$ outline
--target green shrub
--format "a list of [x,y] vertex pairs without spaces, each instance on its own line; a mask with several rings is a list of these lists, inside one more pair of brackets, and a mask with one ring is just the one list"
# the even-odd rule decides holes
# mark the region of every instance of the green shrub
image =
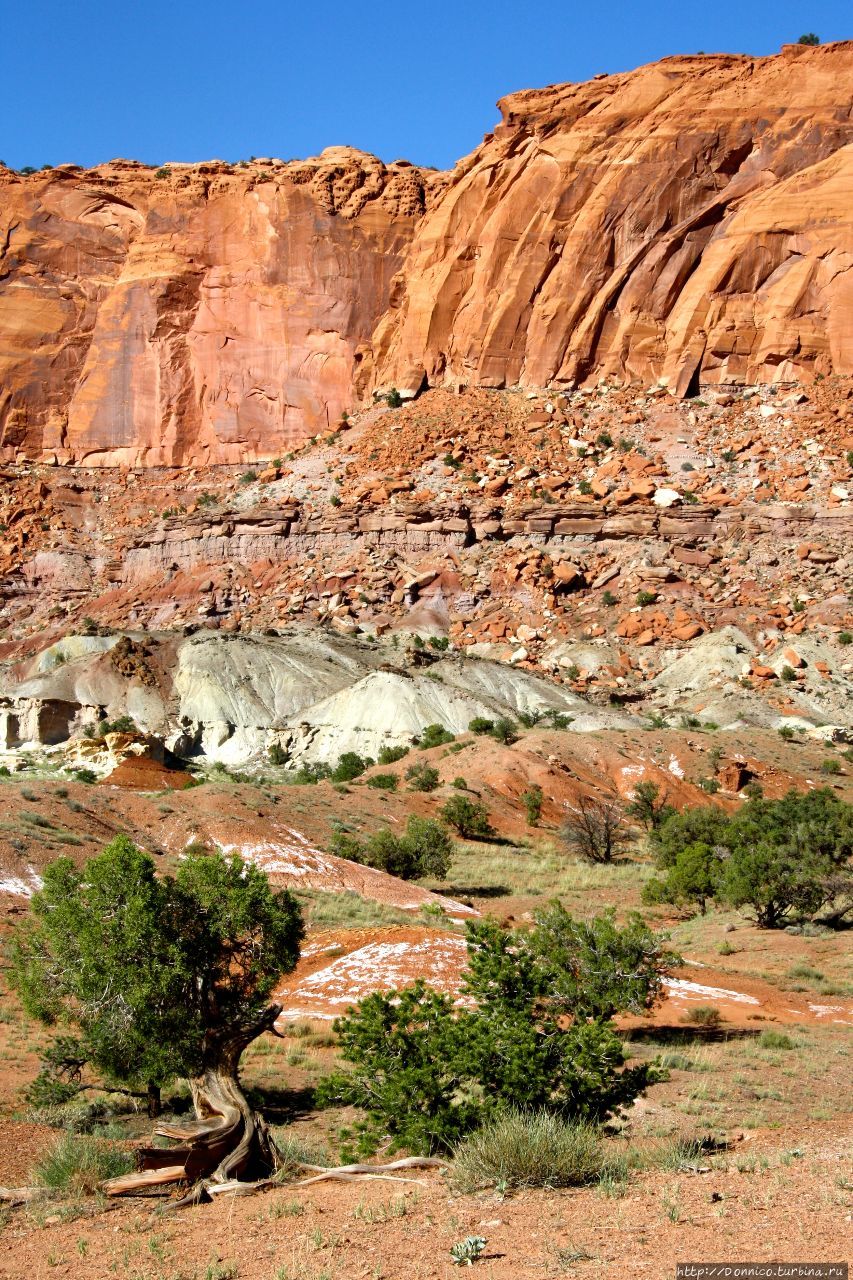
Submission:
[[841,765],[839,760],[835,758],[828,758],[823,760],[820,766],[821,773],[828,775],[838,775],[841,771]]
[[525,807],[527,823],[530,826],[536,826],[540,818],[544,796],[541,786],[533,785],[523,792],[521,798]]
[[759,1043],[762,1048],[787,1051],[792,1050],[796,1047],[792,1038],[786,1034],[776,1030],[769,1029],[762,1032],[759,1037]]
[[99,776],[92,770],[86,767],[77,769],[71,771],[72,775],[77,781],[88,784],[93,784],[97,782]]
[[445,822],[455,830],[463,838],[476,838],[493,834],[487,809],[481,802],[472,800],[462,795],[454,795],[441,808],[441,815]]
[[716,779],[712,778],[700,778],[697,784],[701,789],[710,794],[714,794],[719,791],[720,785]]
[[351,781],[361,776],[374,762],[368,758],[363,758],[355,752],[345,752],[340,757],[337,764],[330,774],[331,782],[340,783]]
[[[670,954],[650,945],[645,950],[641,972],[625,968],[632,945],[607,918],[604,932],[614,931],[609,945],[598,951],[593,968],[577,969],[564,940],[582,927],[558,906],[526,934],[506,930],[494,919],[467,924],[468,964],[461,992],[468,1003],[459,1009],[451,998],[428,988],[422,980],[403,990],[372,994],[335,1024],[342,1056],[352,1069],[322,1080],[316,1095],[321,1105],[353,1105],[365,1113],[355,1130],[359,1150],[366,1153],[389,1140],[392,1151],[403,1146],[416,1153],[453,1150],[461,1138],[511,1106],[596,1123],[626,1106],[660,1076],[652,1063],[624,1068],[624,1049],[609,1019],[614,1011],[638,1004],[645,1007],[660,988],[660,973],[672,965]],[[594,976],[597,991],[588,990],[585,978]],[[601,920],[587,925],[597,937]]]
[[531,1113],[511,1109],[494,1118],[464,1140],[455,1152],[451,1180],[454,1189],[463,1193],[471,1193],[496,1185],[511,1190],[535,1187],[554,1188],[583,1185],[597,1179],[605,1165],[600,1134],[596,1126],[541,1111]]
[[409,815],[404,833],[400,836],[388,828],[380,829],[363,840],[348,833],[339,825],[334,828],[330,839],[330,851],[337,856],[379,869],[404,880],[428,877],[441,880],[446,878],[453,850],[453,842],[445,827],[436,820]]
[[517,727],[513,721],[507,717],[499,717],[494,723],[491,732],[491,736],[497,741],[505,745],[511,745],[518,739]]
[[424,727],[420,735],[418,745],[421,750],[425,750],[455,741],[455,735],[451,733],[443,726],[439,724],[431,724]]
[[610,607],[615,606],[618,602],[618,598],[614,593],[609,590],[605,590],[602,596],[602,601],[604,605]]
[[93,1194],[104,1180],[128,1173],[135,1167],[132,1153],[105,1141],[74,1133],[66,1133],[61,1136],[50,1151],[39,1160],[34,1169],[35,1178],[38,1184],[49,1189],[74,1194]]
[[780,673],[780,678],[786,682],[793,682],[797,680],[797,672],[789,665],[784,665]]
[[288,756],[286,752],[279,742],[273,742],[268,750],[267,755],[269,763],[274,766],[282,766],[287,762]]
[[439,652],[444,652],[448,650],[449,646],[449,638],[432,636],[429,640],[430,647]]
[[387,406],[392,409],[398,409],[402,406],[403,402],[402,396],[396,387],[392,387],[386,395],[385,398]]
[[293,785],[315,785],[319,782],[330,778],[332,771],[328,765],[320,762],[303,764],[291,776],[287,781]]
[[244,473],[239,478],[239,482],[244,485],[256,482],[258,477],[256,471],[250,469]]
[[428,793],[437,789],[440,783],[440,777],[438,769],[423,761],[417,761],[406,770],[406,778],[412,791]]
[[478,735],[487,735],[491,733],[494,727],[494,721],[484,717],[475,717],[468,723],[468,731]]
[[636,602],[640,606],[644,607],[655,603],[657,597],[657,593],[653,591],[643,590],[637,593]]
[[390,773],[382,773],[372,775],[366,779],[367,786],[377,789],[392,791],[396,791],[399,783],[398,775]]
[[780,737],[787,741],[792,740],[795,736],[795,730],[789,725],[783,725],[778,731]]
[[402,759],[408,754],[409,748],[405,746],[385,746],[380,749],[377,758],[377,763],[381,765],[388,765],[397,762]]
[[847,646],[853,643],[853,633],[845,631],[838,634],[838,641],[842,646]]
[[131,734],[135,734],[139,732],[134,720],[128,715],[124,715],[112,721],[106,720],[101,721],[97,727],[99,736],[104,737],[110,733]]

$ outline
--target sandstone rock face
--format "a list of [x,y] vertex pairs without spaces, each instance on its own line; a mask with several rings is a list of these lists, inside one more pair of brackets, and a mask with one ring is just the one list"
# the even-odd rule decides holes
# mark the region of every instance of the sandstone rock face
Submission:
[[787,47],[775,58],[720,56],[672,58],[630,73],[512,95],[501,102],[502,124],[448,175],[335,147],[308,161],[168,166],[159,171],[123,160],[87,172],[68,166],[26,177],[0,169],[0,461],[40,460],[91,465],[229,464],[274,456],[310,436],[333,429],[342,413],[385,386],[414,394],[426,384],[561,387],[612,377],[662,380],[679,396],[704,383],[780,382],[853,371],[853,128],[849,112],[853,42],[815,48]]
[[387,168],[371,156],[335,147],[316,160],[232,168],[219,163],[152,170],[122,161],[86,173],[66,168],[27,177],[0,171],[0,440],[5,460],[20,455],[93,465],[236,462],[286,451],[295,441],[332,429],[351,402],[359,351],[388,305],[390,285],[424,204],[431,176],[403,163]]
[[502,122],[475,153],[456,166],[444,196],[422,221],[405,264],[403,285],[374,340],[380,382],[406,389],[443,382],[496,387],[570,385],[609,375],[664,381],[679,395],[698,384],[797,380],[853,368],[853,127],[847,107],[853,68],[853,42],[807,50],[791,46],[772,59],[727,56],[670,58],[628,74],[511,95],[500,103]]

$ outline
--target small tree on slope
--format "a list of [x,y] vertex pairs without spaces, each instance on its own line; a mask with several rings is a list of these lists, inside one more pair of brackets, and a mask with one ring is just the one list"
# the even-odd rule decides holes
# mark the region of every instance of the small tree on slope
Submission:
[[597,1122],[621,1110],[658,1077],[653,1063],[625,1066],[625,1050],[609,1018],[620,1010],[645,1011],[659,998],[662,977],[677,960],[636,916],[621,931],[609,915],[584,923],[575,921],[556,902],[537,916],[535,927],[527,933],[504,930],[496,921],[486,920],[467,925],[468,965],[462,992],[472,1007],[456,1008],[450,997],[430,990],[421,980],[405,990],[371,994],[335,1024],[343,1057],[353,1069],[329,1076],[319,1084],[320,1104],[355,1105],[365,1114],[356,1129],[359,1150],[367,1154],[390,1137],[392,1150],[401,1146],[420,1153],[451,1150],[460,1138],[509,1105]]
[[161,1135],[185,1140],[184,1147],[143,1151],[143,1168],[185,1163],[186,1177],[225,1181],[274,1169],[275,1150],[262,1117],[252,1111],[239,1083],[239,1060],[248,1043],[272,1027],[281,1007],[269,1000],[279,978],[295,966],[304,929],[299,907],[288,891],[274,892],[261,871],[219,854],[185,857],[175,877],[156,877],[153,860],[125,837],[118,837],[80,871],[65,857],[45,868],[43,889],[32,897],[32,917],[19,928],[11,946],[12,978],[27,1011],[47,1025],[73,1024],[78,1029],[85,1057],[100,1071],[119,1081],[144,1080],[159,1085],[178,1075],[188,1078],[199,1123],[188,1127],[160,1126]]

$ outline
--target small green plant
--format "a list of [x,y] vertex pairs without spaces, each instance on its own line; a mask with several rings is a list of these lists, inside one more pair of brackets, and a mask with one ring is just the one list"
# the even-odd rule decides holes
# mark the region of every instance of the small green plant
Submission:
[[430,647],[439,652],[446,652],[449,647],[449,638],[445,636],[439,637],[433,636],[429,638],[429,643]]
[[491,736],[497,741],[505,745],[511,745],[518,739],[517,727],[512,720],[507,717],[500,717],[495,721],[491,731]]
[[786,741],[791,741],[795,736],[794,729],[789,725],[783,725],[778,731],[780,737]]
[[377,759],[377,763],[381,765],[387,765],[395,763],[402,759],[408,754],[409,748],[405,746],[387,746],[381,748],[378,753]]
[[572,663],[567,667],[565,669],[565,677],[570,681],[576,681],[580,675],[580,668],[576,663]]
[[820,46],[820,39],[815,33],[805,33],[799,37],[797,44],[808,46]]
[[578,484],[578,492],[586,497],[592,494],[592,487],[589,481],[585,479],[581,479]]
[[597,443],[603,448],[610,448],[613,444],[613,438],[611,434],[605,431],[600,433],[597,437]]
[[720,788],[719,782],[713,778],[700,778],[697,784],[701,789],[710,794],[714,794],[718,792]]
[[423,761],[417,761],[406,770],[406,779],[411,790],[426,793],[435,791],[440,783],[440,777],[438,769]]
[[478,735],[487,735],[491,733],[494,727],[494,721],[484,717],[475,717],[468,723],[468,731]]
[[343,783],[352,781],[361,776],[374,762],[368,758],[364,758],[354,752],[345,752],[340,757],[337,764],[330,774],[331,781],[335,783]]
[[455,735],[451,733],[443,726],[439,724],[431,724],[424,727],[420,735],[418,745],[420,750],[425,750],[455,741]]
[[837,775],[841,773],[841,765],[839,760],[835,758],[827,758],[822,761],[820,767],[821,773],[825,775]]
[[781,670],[780,677],[784,682],[793,682],[797,680],[797,672],[789,665],[784,665]]
[[98,778],[97,774],[91,769],[83,767],[71,771],[74,779],[82,783],[89,784],[93,784],[97,782]]
[[168,166],[162,166],[155,170],[154,177],[157,179],[165,179],[169,177],[171,173],[171,168]]
[[282,766],[287,762],[288,754],[279,742],[273,742],[269,748],[267,753],[267,757],[270,764],[277,767]]
[[342,500],[338,493],[332,493],[329,499],[330,505],[336,508],[341,506]]
[[372,775],[366,779],[367,785],[375,789],[390,791],[396,791],[399,783],[398,775],[391,773],[382,773]]
[[791,1037],[784,1033],[773,1029],[769,1029],[762,1032],[759,1038],[759,1043],[761,1047],[767,1049],[789,1051],[795,1048],[795,1043]]
[[838,634],[838,641],[840,645],[847,646],[853,644],[853,633],[846,631],[844,631]]
[[239,476],[239,482],[244,485],[256,482],[258,477],[255,470],[250,469]]
[[655,603],[657,596],[656,592],[647,590],[642,590],[637,593],[636,600],[638,606],[645,607]]
[[402,397],[399,391],[396,387],[392,387],[386,395],[385,398],[387,406],[392,409],[399,409],[403,403]]
[[618,603],[618,597],[614,593],[609,590],[605,590],[602,596],[602,601],[605,606],[612,607]]
[[543,801],[543,792],[541,786],[533,785],[523,792],[521,798],[525,807],[527,824],[531,826],[536,826],[540,819]]
[[473,1262],[480,1258],[487,1245],[487,1240],[480,1236],[468,1236],[453,1245],[450,1250],[451,1257],[454,1264],[471,1266]]
[[464,839],[475,839],[492,835],[493,831],[486,806],[463,795],[454,795],[442,806],[441,813],[442,819]]

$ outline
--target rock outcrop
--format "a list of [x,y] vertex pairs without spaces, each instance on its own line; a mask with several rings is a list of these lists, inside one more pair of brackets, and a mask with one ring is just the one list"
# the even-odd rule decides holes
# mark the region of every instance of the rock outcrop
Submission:
[[146,166],[122,160],[86,172],[69,165],[27,176],[0,169],[0,459],[103,465],[238,463],[283,453],[307,437],[333,430],[343,413],[392,384],[413,395],[426,384],[563,387],[611,376],[664,381],[679,396],[704,383],[778,382],[853,371],[853,131],[847,90],[853,71],[853,43],[787,48],[778,57],[706,56],[671,58],[630,73],[515,94],[501,101],[502,123],[448,175],[335,147],[308,161]]
[[434,176],[403,163],[390,166],[347,148],[330,148],[320,158],[303,162],[256,162],[243,168],[214,163],[151,170],[133,162],[116,162],[88,172],[69,166],[27,177],[0,170],[0,454],[93,465],[234,462],[283,452],[314,433],[330,430],[352,403],[352,389],[363,344],[388,305],[390,287]]
[[779,382],[853,369],[853,123],[843,85],[853,76],[853,43],[808,50],[790,45],[776,58],[676,56],[627,74],[511,95],[500,102],[502,122],[475,153],[457,166],[441,202],[421,221],[393,307],[380,326],[375,345],[380,380],[407,390],[444,381],[498,387],[572,385],[606,375],[664,381],[678,395],[705,383]]

